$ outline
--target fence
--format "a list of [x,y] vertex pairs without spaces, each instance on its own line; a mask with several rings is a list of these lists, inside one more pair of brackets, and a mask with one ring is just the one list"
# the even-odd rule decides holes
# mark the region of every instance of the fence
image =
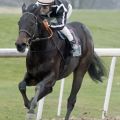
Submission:
[[[105,48],[99,49],[101,48],[96,48],[95,50],[98,55],[101,56],[108,57],[112,57],[112,59],[109,73],[108,82],[106,92],[105,100],[103,108],[102,117],[103,120],[106,117],[109,105],[110,96],[112,87],[113,78],[114,76],[115,66],[117,58],[118,57],[120,57],[120,49],[118,48]],[[0,49],[0,57],[25,57],[27,52],[27,51],[24,53],[18,53],[16,49]],[[60,116],[61,112],[62,96],[63,96],[64,84],[64,79],[62,79],[61,82],[61,86],[59,99],[58,110],[57,115]],[[39,101],[38,111],[37,115],[37,119],[35,120],[40,120],[42,117],[42,113],[44,101],[45,98],[43,98],[43,99]]]

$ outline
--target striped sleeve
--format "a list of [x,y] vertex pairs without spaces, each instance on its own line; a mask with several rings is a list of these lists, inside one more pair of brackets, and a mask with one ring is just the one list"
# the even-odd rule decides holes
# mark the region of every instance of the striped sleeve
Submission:
[[67,10],[64,6],[62,3],[60,6],[59,5],[56,12],[57,14],[56,20],[57,18],[57,23],[51,23],[51,28],[59,30],[63,29],[64,25],[65,27],[67,16],[66,18],[67,14]]

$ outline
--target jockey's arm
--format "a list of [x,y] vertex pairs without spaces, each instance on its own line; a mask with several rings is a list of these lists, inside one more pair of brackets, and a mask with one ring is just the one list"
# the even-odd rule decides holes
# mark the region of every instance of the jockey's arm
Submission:
[[50,25],[51,23],[50,27],[57,30],[62,30],[64,27],[66,23],[67,17],[67,13],[62,6],[61,9],[59,11],[57,17],[56,15],[56,19],[57,23],[56,23],[51,22]]

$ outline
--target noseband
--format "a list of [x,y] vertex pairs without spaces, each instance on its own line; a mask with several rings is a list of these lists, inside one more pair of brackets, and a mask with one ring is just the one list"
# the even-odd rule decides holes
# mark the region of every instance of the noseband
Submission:
[[[32,36],[30,32],[25,29],[20,29],[19,34],[20,32],[24,32],[27,33],[32,39],[35,35],[35,32]],[[35,23],[36,27],[34,28],[37,28],[37,18],[34,14],[29,12],[26,12],[22,15],[24,15],[28,14],[33,16],[35,19]]]

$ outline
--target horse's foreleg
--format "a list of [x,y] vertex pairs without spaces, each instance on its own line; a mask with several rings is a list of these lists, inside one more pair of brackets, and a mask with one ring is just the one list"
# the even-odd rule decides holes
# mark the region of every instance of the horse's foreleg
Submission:
[[29,110],[30,106],[30,102],[26,94],[26,79],[28,78],[26,74],[24,80],[20,82],[18,86],[23,98],[25,107],[27,107]]
[[24,102],[25,108],[26,106],[29,110],[30,106],[30,101],[29,101],[27,96],[26,93],[26,83],[27,82],[23,81],[19,83],[19,89],[22,95]]
[[36,88],[36,92],[34,97],[31,103],[30,110],[29,109],[28,113],[34,113],[34,110],[37,104],[37,101],[41,98],[45,96],[45,95],[49,93],[49,91],[51,91],[51,89],[49,90],[50,89],[46,89],[46,85],[47,87],[49,83],[50,85],[50,87],[53,86],[53,82],[52,82],[54,79],[55,74],[53,72],[51,73],[46,77],[39,83],[37,84]]
[[74,73],[73,78],[74,76],[73,81],[71,92],[70,95],[68,99],[67,108],[67,112],[65,118],[65,120],[69,120],[70,115],[73,109],[76,102],[77,94],[80,88],[81,88],[81,83],[82,85],[83,78],[87,70],[86,67],[86,65],[81,64],[83,65],[79,64],[81,65],[77,68],[78,69],[74,71]]

